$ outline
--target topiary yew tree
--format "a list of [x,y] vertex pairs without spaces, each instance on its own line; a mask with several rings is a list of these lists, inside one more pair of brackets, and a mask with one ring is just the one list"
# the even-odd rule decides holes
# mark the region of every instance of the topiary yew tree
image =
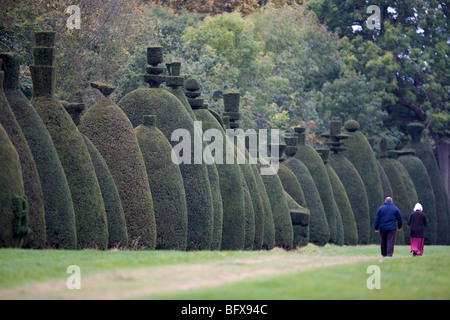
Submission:
[[437,162],[432,149],[430,145],[422,140],[422,134],[425,127],[422,123],[413,122],[408,125],[408,131],[412,141],[406,145],[405,148],[415,150],[415,154],[422,162],[427,170],[433,189],[434,197],[435,197],[437,225],[437,235],[436,244],[444,245],[448,243],[448,230],[449,216],[446,214],[449,206],[446,206],[446,196],[445,191],[439,170]]
[[[320,156],[315,149],[305,143],[305,139],[299,139],[297,146],[298,150],[294,156],[298,159],[307,167],[315,183],[320,195],[325,214],[327,218],[330,235],[330,242],[335,243],[336,241],[336,215],[333,200],[333,192],[325,166]],[[298,127],[294,129],[299,131],[299,135],[301,135],[305,129]]]
[[[139,248],[154,249],[156,245],[156,228],[152,196],[144,161],[137,139],[130,121],[123,112],[112,100],[105,96],[105,97],[93,105],[83,114],[79,130],[91,140],[104,159],[111,173],[118,190],[124,212],[127,228],[129,246],[133,248]],[[99,90],[107,89],[107,86],[100,86]]]
[[[123,97],[118,104],[130,120],[133,126],[139,125],[143,115],[153,114],[157,116],[157,125],[169,141],[173,147],[177,145],[177,141],[172,140],[172,133],[177,129],[184,129],[189,132],[193,142],[195,129],[193,121],[185,107],[174,95],[158,87],[165,79],[161,74],[148,74],[144,77],[151,87],[136,89]],[[206,164],[180,163],[180,169],[183,179],[186,194],[188,213],[188,231],[187,250],[202,250],[211,248],[214,213],[213,203]],[[157,65],[163,61],[159,48],[148,47],[147,61],[152,66],[147,69],[152,72],[158,72]],[[191,142],[191,159],[194,159],[194,144]]]
[[163,249],[186,250],[188,219],[186,200],[186,196],[182,177],[179,166],[172,162],[171,155],[172,147],[162,132],[156,126],[156,116],[144,115],[142,124],[134,129],[144,160],[150,185],[152,189],[152,194],[155,216],[157,234],[156,249]]
[[67,178],[75,210],[75,222],[77,233],[77,248],[91,248],[106,249],[108,244],[108,233],[105,209],[100,189],[89,153],[81,135],[68,113],[54,95],[55,77],[54,57],[55,49],[54,45],[55,39],[55,32],[35,32],[36,44],[33,50],[36,65],[30,66],[33,84],[33,96],[31,103],[45,124],[51,136]]
[[[6,97],[3,87],[4,72],[0,70],[0,122],[10,138],[19,155],[20,162],[22,173],[25,195],[29,201],[29,221],[30,233],[27,234],[23,242],[24,247],[31,248],[43,248],[46,244],[46,238],[45,215],[42,190],[38,172],[32,153],[20,126],[18,123]],[[0,65],[2,64],[0,59]]]
[[415,156],[415,151],[411,149],[403,149],[398,154],[398,161],[404,166],[412,180],[417,193],[418,202],[422,205],[423,209],[427,216],[427,226],[425,230],[425,244],[436,244],[437,228],[436,211],[436,207],[432,184],[427,171],[421,160]]
[[368,200],[370,217],[370,242],[375,243],[379,237],[374,231],[373,225],[376,213],[380,205],[384,201],[382,188],[377,161],[372,151],[372,148],[366,138],[360,130],[359,132],[360,127],[358,122],[354,120],[349,120],[344,123],[345,132],[351,137],[345,140],[344,144],[348,149],[348,151],[344,153],[345,157],[350,160],[350,161],[358,172],[364,184],[366,191]]
[[14,146],[8,136],[2,125],[0,123],[0,248],[9,247],[21,247],[24,237],[29,233],[28,222],[28,203],[25,195],[22,177],[22,171],[19,156]]
[[341,181],[345,189],[351,204],[358,232],[358,244],[368,244],[370,241],[370,221],[369,208],[367,196],[364,184],[357,170],[348,159],[344,156],[343,152],[347,150],[343,145],[342,139],[343,140],[349,137],[345,134],[341,134],[341,128],[342,124],[339,120],[330,122],[330,133],[323,135],[330,138],[330,149],[332,153],[329,158],[329,163]]
[[76,249],[76,240],[75,217],[73,205],[69,187],[63,168],[50,135],[42,120],[23,93],[19,86],[19,60],[17,55],[12,53],[1,53],[0,57],[3,61],[5,72],[4,88],[6,97],[27,141],[35,162],[42,188],[45,216],[45,221],[47,244],[51,248],[72,249]]

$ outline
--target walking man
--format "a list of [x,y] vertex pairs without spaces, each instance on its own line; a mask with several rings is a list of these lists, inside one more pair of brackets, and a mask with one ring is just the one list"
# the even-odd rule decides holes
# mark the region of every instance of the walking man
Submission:
[[402,216],[400,211],[392,202],[392,197],[386,197],[385,202],[377,211],[374,223],[375,232],[379,232],[381,239],[381,253],[383,257],[392,257],[394,251],[394,247],[396,236],[396,231],[400,231],[402,226],[403,222]]

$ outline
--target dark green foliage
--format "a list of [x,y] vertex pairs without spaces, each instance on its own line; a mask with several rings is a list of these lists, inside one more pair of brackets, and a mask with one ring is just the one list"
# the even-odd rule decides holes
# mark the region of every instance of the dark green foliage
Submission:
[[[254,244],[259,248],[261,247],[262,243],[263,228],[264,214],[264,206],[257,185],[257,180],[256,180],[252,166],[248,161],[250,155],[247,151],[245,157],[246,162],[239,165],[247,186],[251,199],[252,206],[253,212],[253,228],[248,228],[245,230],[249,230],[254,234],[252,243],[246,247],[248,248],[253,248]],[[236,152],[241,152],[236,148]],[[246,239],[249,238],[246,233]],[[254,238],[258,235],[258,239]],[[208,108],[208,112],[210,111]]]
[[256,185],[259,194],[262,201],[264,211],[262,219],[258,219],[257,214],[255,217],[255,242],[253,248],[254,250],[258,250],[263,248],[269,250],[273,249],[274,245],[275,237],[275,233],[273,217],[270,201],[268,197],[266,189],[259,170],[257,164],[251,165],[254,175],[256,181]]
[[[427,216],[428,222],[425,232],[425,244],[429,245],[436,244],[437,221],[436,220],[436,206],[431,181],[427,171],[421,160],[412,154],[405,154],[398,158],[399,162],[403,165],[408,172],[416,189],[418,201],[422,205],[423,209]],[[410,213],[414,210],[411,207]]]
[[[194,124],[188,113],[182,103],[172,94],[162,89],[154,88],[140,88],[124,96],[119,103],[119,105],[128,117],[133,125],[136,126],[140,123],[143,115],[152,114],[157,116],[157,125],[172,145],[174,146],[179,143],[171,140],[171,136],[174,130],[183,128],[190,132],[192,139],[194,138]],[[210,187],[208,177],[208,172],[205,164],[190,164],[181,163],[180,168],[183,179],[186,194],[188,213],[188,233],[187,250],[197,250],[210,249],[211,245],[213,228],[213,205]],[[191,154],[193,162],[194,156],[194,149],[192,144]]]
[[272,175],[262,175],[262,177],[271,206],[275,230],[275,246],[287,249],[291,249],[293,246],[294,233],[287,200],[284,194],[284,189],[277,173]]
[[[284,189],[291,198],[299,205],[303,207],[307,206],[303,191],[299,181],[294,174],[289,168],[282,164],[279,166],[278,175],[279,177]],[[308,216],[308,224],[297,224],[293,223],[293,228],[294,236],[293,245],[294,247],[301,246],[305,246],[309,241],[309,213]],[[290,210],[292,210],[292,204],[290,204]],[[288,201],[289,204],[289,198]]]
[[380,236],[374,232],[373,224],[377,210],[384,200],[383,195],[383,191],[380,178],[378,171],[378,164],[372,149],[367,139],[359,129],[359,125],[357,121],[353,120],[348,120],[344,125],[350,138],[345,140],[344,146],[349,149],[344,154],[350,161],[358,172],[364,184],[368,200],[370,223],[370,243],[376,243]]
[[242,183],[243,181],[243,186],[245,214],[245,238],[244,249],[248,250],[252,250],[254,241],[255,231],[255,218],[252,200],[245,178],[243,176]]
[[336,220],[336,244],[342,246],[344,243],[344,233],[343,229],[342,220],[340,212],[339,207],[338,207],[335,199],[333,199],[335,208]]
[[437,233],[436,244],[442,245],[447,244],[448,230],[448,208],[446,198],[445,187],[444,189],[437,162],[432,149],[428,143],[421,141],[422,133],[424,125],[420,123],[412,123],[408,125],[408,130],[411,136],[411,142],[404,148],[411,149],[415,149],[416,155],[423,163],[428,172],[433,189],[436,207],[437,229]]
[[20,89],[19,84],[19,65],[17,56],[13,54],[0,54],[0,58],[3,59],[5,70],[5,76],[4,87],[6,96],[11,107],[27,141],[34,158],[42,188],[45,214],[45,221],[48,246],[53,248],[70,249],[76,249],[76,236],[75,217],[73,205],[69,187],[63,168],[50,135],[42,120]]
[[329,158],[329,163],[336,173],[343,185],[345,189],[351,205],[355,220],[358,234],[358,244],[368,244],[370,239],[370,221],[368,200],[364,184],[358,172],[349,160],[341,153],[332,153]]
[[0,123],[0,248],[9,247],[21,247],[25,235],[29,232],[28,225],[28,204],[25,195],[19,156],[17,152],[2,125]]
[[[243,249],[245,244],[246,214],[244,188],[245,179],[240,169],[238,164],[225,164],[225,158],[223,164],[215,163],[219,174],[220,187],[223,204],[223,216],[222,239],[221,250],[236,250]],[[223,140],[224,144],[223,151],[224,159],[226,152],[226,148],[233,147],[231,143],[227,138],[223,129],[221,126],[207,109],[195,109],[194,113],[197,120],[202,122],[203,130],[213,129],[218,129],[223,135]]]
[[318,190],[325,214],[327,219],[330,236],[329,242],[335,243],[336,239],[336,229],[335,208],[333,202],[333,193],[327,172],[321,157],[312,147],[301,142],[305,140],[299,140],[295,157],[301,161],[306,166],[314,181]]
[[[404,220],[405,227],[403,227],[404,235],[404,244],[410,244],[410,232],[409,227],[406,222],[408,221],[409,215],[412,212],[415,205],[418,201],[417,192],[414,183],[405,167],[397,159],[393,159],[399,164],[398,169],[403,180],[403,182],[408,193],[410,204],[409,211],[402,212],[402,216]],[[422,186],[417,186],[420,187]]]
[[330,164],[326,164],[327,173],[328,173],[333,190],[334,199],[339,210],[340,216],[342,222],[343,236],[343,245],[357,245],[358,241],[358,235],[355,218],[353,212],[351,204],[344,186],[336,173]]
[[209,184],[210,182],[212,200],[213,204],[213,230],[211,246],[211,250],[221,250],[222,235],[223,215],[223,203],[220,188],[219,174],[217,168],[215,164],[207,165]]
[[382,186],[384,199],[385,198],[389,196],[393,197],[392,196],[393,192],[392,193],[392,188],[390,184],[389,180],[384,170],[379,161],[378,159],[377,162],[381,182]]
[[[108,233],[105,209],[100,189],[89,153],[81,135],[71,118],[62,105],[53,94],[55,75],[55,69],[52,65],[52,61],[46,61],[50,65],[35,65],[30,67],[33,84],[33,96],[31,103],[43,121],[53,141],[65,173],[70,189],[75,212],[75,222],[77,233],[77,248],[91,248],[106,249],[108,244]],[[37,42],[37,46],[42,45]]]
[[[213,206],[213,232],[211,246],[211,250],[220,250],[221,248],[222,235],[223,213],[223,205],[220,187],[219,175],[215,164],[207,164],[208,177],[210,186],[212,202]],[[166,81],[169,87],[167,90],[179,99],[185,108],[192,120],[195,121],[197,120],[188,100],[180,87],[176,85],[170,85],[171,79],[177,80],[179,77],[175,76],[167,77]],[[203,147],[205,147],[207,143],[203,142]],[[185,80],[181,76],[181,80]]]
[[[148,179],[152,190],[152,194],[156,224],[157,238],[156,249],[163,249],[186,250],[188,219],[186,200],[186,196],[184,188],[183,179],[178,165],[172,162],[171,155],[172,147],[162,132],[154,125],[155,117],[144,116],[144,123],[134,129],[144,160],[147,171]],[[146,120],[148,117],[152,121]]]
[[42,191],[40,179],[32,153],[20,126],[16,119],[14,114],[11,109],[3,89],[4,72],[0,70],[0,122],[11,140],[19,155],[22,172],[25,194],[29,202],[29,224],[30,232],[25,238],[23,242],[23,246],[29,248],[43,248],[46,244],[46,238],[45,215]]
[[89,108],[82,117],[80,131],[88,137],[103,157],[111,173],[119,193],[124,212],[128,235],[128,245],[134,247],[143,247],[147,249],[154,249],[156,245],[156,229],[152,197],[144,162],[135,133],[130,122],[120,108],[110,99],[104,98]]
[[285,196],[288,203],[289,211],[290,212],[294,235],[293,240],[293,246],[294,248],[307,245],[309,241],[309,227],[308,229],[310,218],[310,212],[306,209],[301,206],[285,191]]
[[106,212],[108,229],[108,248],[127,247],[128,245],[128,236],[123,208],[116,185],[109,169],[105,161],[97,149],[93,144],[86,136],[82,135],[89,152],[95,171],[98,182],[101,190]]
[[303,191],[307,208],[310,210],[309,237],[309,242],[319,245],[325,245],[329,239],[329,231],[328,224],[319,193],[313,179],[306,166],[301,161],[296,158],[288,158],[282,164],[291,170],[299,181]]
[[[385,172],[391,186],[393,202],[399,209],[402,215],[404,221],[402,229],[397,235],[396,244],[409,244],[409,228],[406,223],[410,213],[411,213],[417,200],[417,195],[413,184],[412,186],[408,184],[407,179],[411,179],[407,171],[401,163],[396,159],[386,157],[384,147],[382,147],[383,151],[381,152],[379,161]],[[382,138],[383,144],[386,140]]]

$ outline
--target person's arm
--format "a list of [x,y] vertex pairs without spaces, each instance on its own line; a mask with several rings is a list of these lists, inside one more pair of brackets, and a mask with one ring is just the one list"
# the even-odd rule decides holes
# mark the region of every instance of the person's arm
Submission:
[[407,223],[409,227],[411,224],[412,213],[411,213],[408,219],[408,222]]
[[426,228],[428,221],[427,217],[425,213],[423,213],[423,223]]

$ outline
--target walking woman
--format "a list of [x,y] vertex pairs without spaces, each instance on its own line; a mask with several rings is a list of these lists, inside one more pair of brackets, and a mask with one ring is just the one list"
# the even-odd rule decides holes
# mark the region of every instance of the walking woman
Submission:
[[426,215],[423,211],[422,205],[419,203],[417,203],[414,208],[414,212],[411,213],[408,220],[408,225],[410,226],[411,246],[411,252],[413,252],[413,256],[419,255],[422,256],[424,248],[424,231],[427,224],[427,219]]

